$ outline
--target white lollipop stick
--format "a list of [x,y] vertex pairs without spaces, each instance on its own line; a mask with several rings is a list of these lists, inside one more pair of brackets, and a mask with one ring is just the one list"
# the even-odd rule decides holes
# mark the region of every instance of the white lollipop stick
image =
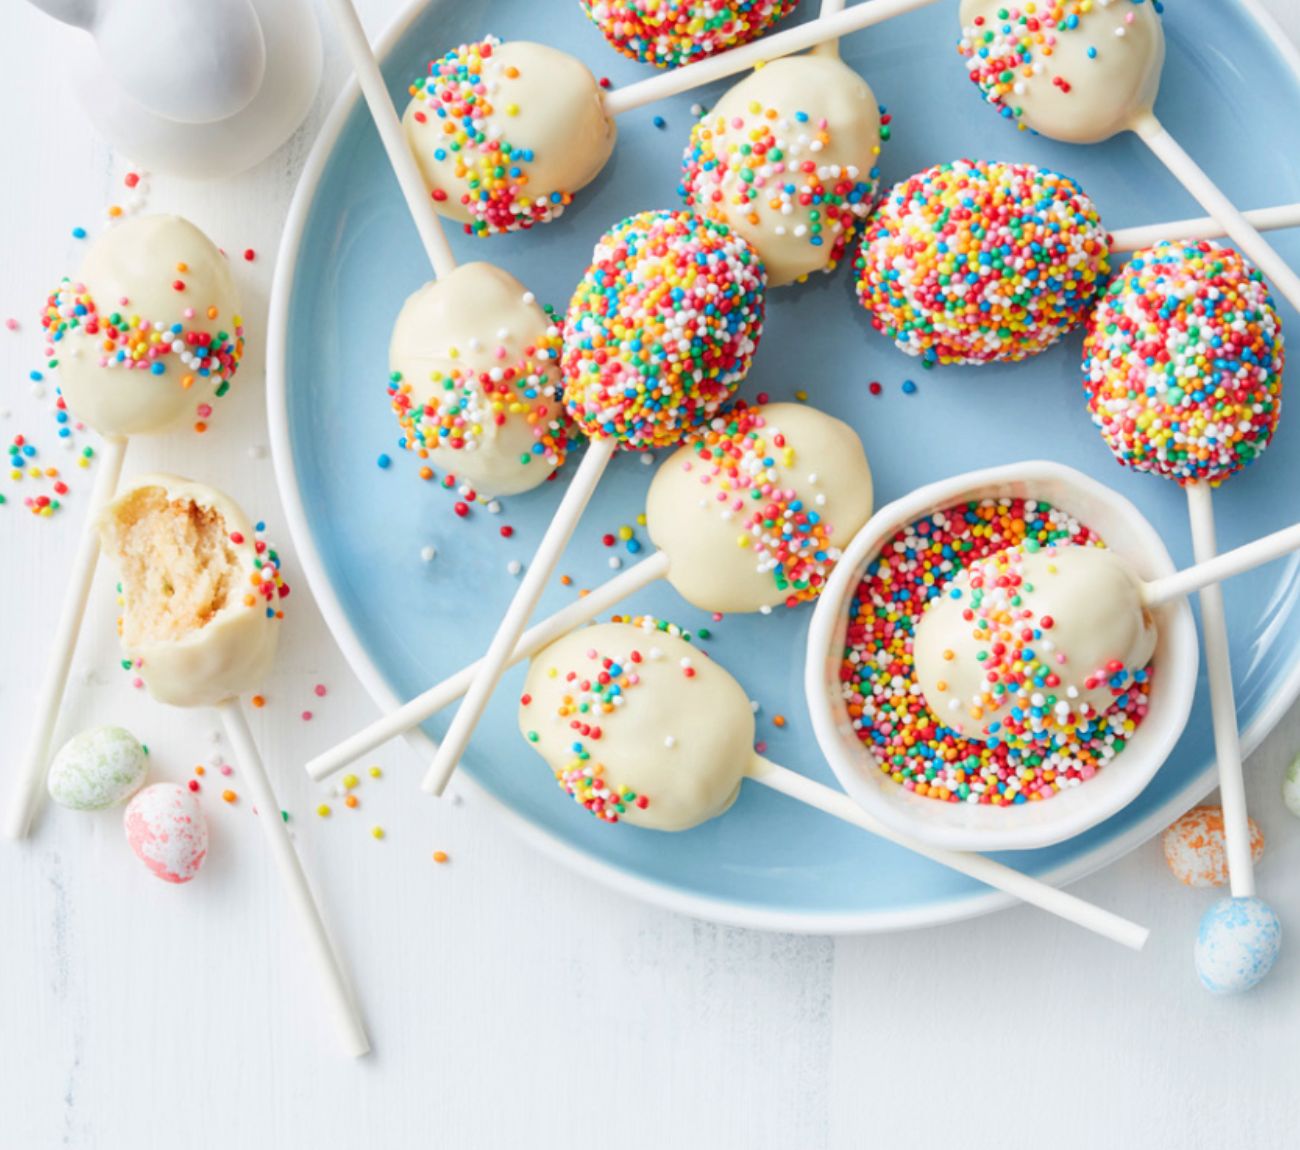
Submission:
[[785,795],[949,868],[1134,950],[1141,950],[1150,934],[1148,929],[977,853],[958,852],[930,846],[895,831],[861,808],[847,795],[756,755],[748,777]]
[[[813,54],[827,58],[837,59],[840,55],[838,38],[821,43],[813,49]],[[818,18],[823,19],[841,12],[845,9],[846,0],[823,0]]]
[[616,450],[617,442],[612,436],[591,442],[501,623],[422,783],[425,792],[440,795],[461,757],[500,679],[510,663],[512,654],[587,505]]
[[[1156,245],[1161,241],[1178,242],[1190,240],[1208,240],[1222,238],[1228,234],[1223,225],[1213,218],[1202,217],[1161,224],[1139,226],[1118,230],[1112,234],[1111,252],[1132,252]],[[1300,227],[1300,203],[1290,203],[1274,207],[1250,210],[1242,213],[1249,224],[1261,231]]]
[[614,116],[748,70],[764,62],[805,50],[932,4],[937,0],[868,0],[847,10],[819,18],[706,59],[646,79],[611,92],[605,98],[606,110]]
[[[408,732],[465,694],[481,664],[481,660],[466,667],[306,764],[307,774],[320,782],[388,741]],[[517,664],[618,603],[667,575],[671,562],[665,553],[657,552],[526,631],[510,656],[508,667]],[[1158,580],[1142,584],[1142,601],[1152,608],[1186,596],[1210,584],[1220,582],[1300,550],[1300,523]]]
[[232,744],[238,764],[242,769],[260,822],[285,891],[299,918],[306,947],[322,981],[328,1007],[347,1053],[355,1058],[364,1055],[370,1050],[370,1044],[352,992],[329,938],[306,876],[291,840],[259,752],[238,700],[228,699],[216,707]]
[[50,661],[36,703],[33,730],[24,758],[19,763],[16,793],[4,821],[3,831],[6,838],[18,839],[26,836],[43,795],[52,742],[100,551],[97,521],[102,510],[114,497],[124,463],[127,439],[105,438],[98,454],[98,470],[83,524],[81,537],[72,565],[69,584],[49,656]]
[[[1235,897],[1251,897],[1255,891],[1241,752],[1229,652],[1223,595],[1220,586],[1212,584],[1200,590],[1200,597],[1206,666],[1210,687],[1211,707],[1231,893]],[[1188,499],[1194,554],[1200,563],[1213,560],[1218,552],[1210,486],[1200,481],[1186,486]]]
[[[316,781],[321,781],[390,740],[404,734],[463,696],[469,688],[483,661],[471,664],[311,761],[306,766],[307,773]],[[512,666],[532,656],[555,641],[667,574],[670,563],[666,554],[657,552],[526,631],[511,654],[507,666]]]
[[1153,113],[1146,113],[1134,124],[1133,130],[1184,187],[1219,223],[1226,233],[1293,307],[1300,309],[1300,279],[1244,215],[1224,194],[1163,127]]
[[367,104],[421,240],[437,278],[443,279],[455,270],[456,262],[422,175],[405,139],[398,114],[361,23],[351,0],[327,0]]

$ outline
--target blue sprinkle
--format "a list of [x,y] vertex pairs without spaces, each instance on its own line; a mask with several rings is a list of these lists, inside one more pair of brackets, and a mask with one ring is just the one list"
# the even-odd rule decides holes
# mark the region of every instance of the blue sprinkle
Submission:
[[72,229],[72,236],[77,239],[85,239],[87,235],[87,231],[84,227],[78,226]]
[[909,379],[904,381],[902,385],[902,390],[904,394],[914,394],[917,390],[917,386],[915,382]]
[[653,117],[652,122],[655,128],[663,130],[662,129],[666,128],[666,121],[663,116],[657,115]]
[[378,456],[377,463],[380,469],[388,469],[391,464],[391,459],[389,455],[385,453],[382,453]]

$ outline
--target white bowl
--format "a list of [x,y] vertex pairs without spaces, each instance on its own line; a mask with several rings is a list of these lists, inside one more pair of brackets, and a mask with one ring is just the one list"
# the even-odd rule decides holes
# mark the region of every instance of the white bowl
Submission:
[[805,688],[816,738],[845,790],[865,809],[895,829],[935,846],[980,851],[1042,848],[1080,834],[1122,809],[1142,791],[1174,748],[1188,721],[1197,681],[1199,649],[1192,613],[1185,599],[1155,609],[1158,637],[1148,715],[1123,751],[1090,780],[1047,801],[1006,807],[942,802],[916,795],[885,776],[868,746],[857,738],[843,698],[839,677],[850,602],[866,567],[897,530],[927,515],[968,500],[1009,497],[1040,499],[1073,515],[1096,532],[1148,581],[1176,570],[1158,532],[1128,500],[1076,470],[1049,462],[1027,462],[963,474],[922,488],[880,509],[853,539],[819,599],[811,622],[805,672]]

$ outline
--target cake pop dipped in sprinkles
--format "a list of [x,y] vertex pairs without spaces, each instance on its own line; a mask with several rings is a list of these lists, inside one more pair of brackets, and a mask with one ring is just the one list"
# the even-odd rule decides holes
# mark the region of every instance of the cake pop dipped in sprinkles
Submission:
[[[645,522],[657,550],[525,632],[509,658],[511,664],[525,660],[550,643],[660,579],[666,579],[687,602],[701,610],[730,614],[799,607],[820,595],[845,546],[865,524],[873,508],[873,478],[861,441],[849,425],[801,403],[750,406],[738,401],[660,463],[647,496]],[[472,666],[455,673],[311,761],[306,770],[314,779],[322,780],[427,719],[462,696],[478,667]],[[626,543],[641,550],[630,527],[626,528]]]
[[580,0],[585,12],[616,51],[628,58],[662,68],[676,68],[756,40],[797,8],[800,0]]
[[[1258,459],[1270,443],[1280,418],[1284,353],[1280,320],[1262,275],[1238,252],[1206,243],[1165,244],[1137,253],[1111,285],[1090,319],[1084,346],[1084,385],[1092,418],[1120,464],[1179,482],[1187,494],[1195,555],[1199,563],[1213,558],[1218,551],[1211,490]],[[1201,591],[1201,612],[1232,898],[1207,912],[1196,947],[1197,965],[1206,987],[1217,992],[1247,990],[1268,973],[1281,942],[1276,915],[1256,896],[1225,609],[1221,588],[1212,585]]]
[[487,704],[588,501],[618,447],[635,451],[673,446],[708,422],[731,396],[747,372],[763,330],[766,277],[762,264],[747,243],[728,229],[688,212],[645,212],[622,221],[602,237],[570,303],[565,323],[562,365],[567,411],[590,444],[425,778],[424,789],[441,794]]

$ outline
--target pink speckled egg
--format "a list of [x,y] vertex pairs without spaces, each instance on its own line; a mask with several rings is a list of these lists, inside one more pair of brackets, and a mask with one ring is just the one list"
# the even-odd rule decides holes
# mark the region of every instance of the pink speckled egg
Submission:
[[164,881],[178,884],[188,882],[196,876],[205,858],[208,845],[207,826],[197,797],[184,787],[171,783],[152,785],[140,791],[125,809],[124,826],[128,843],[135,854],[153,874]]
[[[1185,885],[1196,887],[1216,887],[1225,885],[1229,878],[1225,844],[1223,811],[1219,806],[1198,806],[1185,813],[1163,833],[1163,847],[1166,861],[1173,874]],[[1264,853],[1264,835],[1253,819],[1249,819],[1251,858],[1257,863]]]

